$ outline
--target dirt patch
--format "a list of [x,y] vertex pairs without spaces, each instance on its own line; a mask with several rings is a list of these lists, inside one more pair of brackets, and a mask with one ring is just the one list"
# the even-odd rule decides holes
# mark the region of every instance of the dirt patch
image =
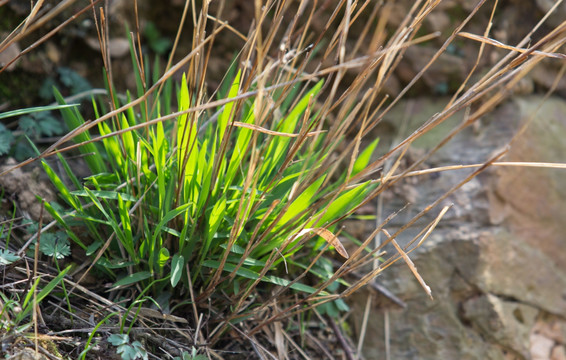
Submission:
[[[0,177],[0,186],[4,192],[4,196],[2,200],[2,208],[6,209],[16,205],[16,212],[21,216],[38,221],[40,217],[41,209],[41,203],[38,198],[42,199],[48,202],[54,201],[56,197],[49,184],[39,178],[41,169],[37,168],[30,172],[26,172],[20,168],[15,169]],[[4,165],[0,167],[0,172],[6,171],[14,167],[17,163],[15,159],[9,158]],[[48,217],[48,214],[44,212],[44,216]]]

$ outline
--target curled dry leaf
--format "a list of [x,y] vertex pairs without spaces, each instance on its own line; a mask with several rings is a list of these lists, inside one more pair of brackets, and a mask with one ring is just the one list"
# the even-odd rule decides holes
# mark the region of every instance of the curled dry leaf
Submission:
[[530,52],[534,55],[538,55],[551,58],[566,59],[566,55],[561,53],[553,53],[536,50],[532,51],[531,49],[524,48],[520,48],[504,44],[494,39],[466,32],[459,32],[458,35],[462,37],[468,38],[473,40],[485,43],[501,48],[508,50],[515,51],[521,53],[525,53]]
[[402,259],[406,262],[414,276],[415,276],[419,283],[429,296],[432,300],[433,298],[431,288],[427,285],[422,277],[418,272],[417,268],[407,254],[398,244],[384,228],[383,233],[389,238],[391,242],[399,253]]
[[[239,121],[235,121],[231,123],[231,124],[238,127],[241,127],[261,132],[269,135],[273,135],[287,137],[297,137],[301,135],[299,134],[279,132],[267,129],[264,128],[254,124],[238,122]],[[308,137],[314,136],[318,134],[324,133],[326,131],[311,131],[313,132],[309,132],[305,135]]]
[[325,239],[330,245],[332,245],[341,256],[347,259],[349,258],[349,256],[346,250],[340,241],[339,238],[330,231],[326,229],[322,228],[313,228],[315,229],[310,229],[318,235]]

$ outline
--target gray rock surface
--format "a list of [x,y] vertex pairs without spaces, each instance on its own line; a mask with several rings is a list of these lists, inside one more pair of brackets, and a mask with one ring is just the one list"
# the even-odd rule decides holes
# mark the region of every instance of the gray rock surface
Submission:
[[[431,288],[434,300],[430,299],[405,264],[400,262],[384,271],[378,281],[406,303],[407,309],[389,308],[390,359],[565,359],[566,347],[566,220],[566,184],[563,170],[526,167],[491,167],[445,200],[454,205],[425,244],[410,255],[420,273]],[[512,142],[510,151],[502,161],[532,161],[563,162],[566,151],[566,102],[557,96],[542,103],[542,97],[528,96],[514,99],[502,105],[474,126],[466,129],[426,162],[425,167],[459,164],[481,163],[509,143],[523,124],[530,122],[528,128]],[[387,227],[390,234],[472,171],[468,169],[441,173],[434,176],[425,176],[398,184],[387,196],[385,215],[400,208],[410,200],[413,204]],[[408,119],[407,131],[412,131],[430,116],[442,109],[445,99],[435,101],[424,99],[408,101],[398,106],[388,117],[389,128],[399,129],[403,119]],[[363,353],[367,359],[385,359],[384,324],[384,306],[374,305],[366,333]],[[436,143],[463,118],[456,116],[417,142],[408,156],[417,159]],[[352,324],[356,331],[360,329],[368,290],[351,296]],[[405,244],[439,213],[437,208],[397,240]],[[391,255],[395,249],[387,248]]]

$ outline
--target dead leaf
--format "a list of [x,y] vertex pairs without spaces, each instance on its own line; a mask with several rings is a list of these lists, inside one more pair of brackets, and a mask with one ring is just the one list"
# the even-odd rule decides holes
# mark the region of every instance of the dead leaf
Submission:
[[323,238],[331,245],[332,245],[341,256],[347,259],[349,258],[349,256],[346,250],[340,241],[339,238],[330,231],[326,229],[322,228],[315,228],[311,230]]
[[278,359],[287,359],[286,354],[288,353],[285,341],[285,338],[283,334],[283,328],[281,322],[276,322],[274,323],[275,331],[275,344],[277,351],[278,355]]
[[418,272],[416,267],[412,261],[406,253],[398,244],[395,240],[391,238],[390,234],[385,230],[383,228],[382,232],[383,231],[387,237],[391,239],[391,242],[409,267],[409,268],[420,284],[427,293],[431,299],[433,299],[430,287],[426,284],[424,280]]
[[[273,135],[286,137],[290,137],[292,138],[300,136],[301,134],[279,132],[267,129],[254,124],[238,122],[239,121],[235,121],[230,124],[232,125],[249,129],[270,135]],[[326,132],[324,129],[320,131],[314,131],[306,133],[304,136],[309,137]]]
[[501,48],[521,53],[525,53],[529,52],[534,55],[540,55],[545,57],[561,59],[566,59],[566,55],[561,53],[551,53],[537,50],[531,51],[531,49],[524,48],[520,48],[504,44],[496,40],[486,37],[466,32],[459,32],[458,35],[476,41],[485,43]]

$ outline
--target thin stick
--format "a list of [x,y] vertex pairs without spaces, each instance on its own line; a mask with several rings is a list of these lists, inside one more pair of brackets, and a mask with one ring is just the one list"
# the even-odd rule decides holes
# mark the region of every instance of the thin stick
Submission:
[[390,314],[387,310],[384,314],[384,332],[385,352],[385,356],[386,360],[390,360],[391,358],[391,354],[390,333]]
[[331,326],[338,340],[338,341],[344,350],[346,358],[349,360],[354,360],[358,357],[356,355],[355,357],[349,344],[343,335],[341,330],[332,317],[328,316],[327,315],[327,319]]
[[[407,174],[393,175],[389,176],[388,180],[396,180],[400,178],[404,178],[424,175],[448,171],[452,171],[473,168],[480,168],[486,164],[477,163],[479,164],[457,165],[451,165],[427,169],[408,172]],[[535,162],[494,162],[489,166],[512,167],[524,167],[539,168],[562,169],[566,169],[566,163]],[[379,183],[384,181],[383,177],[372,181],[372,183]],[[349,189],[358,186],[360,184],[352,184],[346,188]]]
[[537,50],[531,51],[530,49],[518,47],[507,45],[498,41],[485,36],[481,36],[466,32],[462,32],[458,33],[458,37],[459,36],[480,42],[495,46],[501,48],[521,53],[528,53],[534,55],[539,55],[545,57],[566,60],[566,55],[561,53],[551,53],[543,51]]
[[406,253],[390,235],[384,228],[383,230],[384,234],[386,234],[390,241],[405,261],[409,267],[409,268],[420,284],[427,293],[431,299],[433,299],[430,287],[427,285],[422,277],[418,272],[416,267],[412,261]]
[[[39,304],[37,302],[37,288],[35,285],[33,288],[33,298],[32,317],[34,325],[34,337],[35,353],[37,357],[39,353],[38,332],[38,308]],[[39,221],[38,228],[38,235],[34,253],[34,257],[33,278],[35,282],[37,274],[37,268],[39,260],[39,254],[40,242],[43,220],[44,203],[42,200],[41,204]]]
[[372,305],[373,297],[373,293],[369,292],[366,303],[362,320],[362,324],[358,341],[357,350],[357,354],[356,359],[359,359],[361,354],[366,333],[367,329],[367,325],[369,321],[369,317],[370,311]]

